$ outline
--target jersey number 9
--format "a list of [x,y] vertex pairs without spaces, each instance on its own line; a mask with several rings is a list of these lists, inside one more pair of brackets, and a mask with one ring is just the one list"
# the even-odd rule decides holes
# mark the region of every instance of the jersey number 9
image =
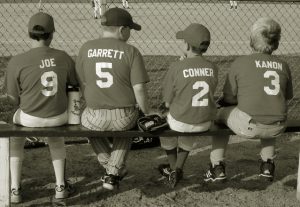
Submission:
[[53,71],[47,71],[49,72],[44,72],[41,77],[41,84],[45,87],[41,92],[43,95],[49,97],[49,96],[53,96],[57,93],[58,87],[58,83],[57,74]]

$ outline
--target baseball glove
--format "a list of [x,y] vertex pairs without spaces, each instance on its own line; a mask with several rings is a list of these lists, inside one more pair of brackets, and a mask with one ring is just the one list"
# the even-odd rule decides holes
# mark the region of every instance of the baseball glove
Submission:
[[132,143],[131,148],[132,150],[141,149],[147,148],[156,147],[160,145],[160,141],[158,137],[134,137],[136,138],[132,138]]
[[24,148],[34,148],[45,147],[47,145],[44,141],[37,137],[26,137],[26,139],[25,143]]
[[156,114],[151,114],[153,115],[148,115],[140,118],[138,119],[137,124],[140,130],[146,132],[154,132],[161,131],[167,128],[168,128],[168,124],[165,118],[162,117]]

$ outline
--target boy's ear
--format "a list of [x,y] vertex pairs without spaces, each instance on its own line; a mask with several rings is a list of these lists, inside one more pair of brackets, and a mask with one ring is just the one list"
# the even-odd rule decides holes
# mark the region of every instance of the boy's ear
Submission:
[[186,42],[187,50],[188,52],[191,48],[189,44],[187,43]]
[[125,27],[121,26],[119,28],[119,33],[122,34],[122,32],[124,28]]

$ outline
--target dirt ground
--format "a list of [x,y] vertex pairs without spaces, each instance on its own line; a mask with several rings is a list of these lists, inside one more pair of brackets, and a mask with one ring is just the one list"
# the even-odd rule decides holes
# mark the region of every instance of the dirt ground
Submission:
[[67,176],[78,190],[74,196],[63,201],[57,201],[53,199],[54,189],[54,176],[49,154],[47,147],[32,149],[26,149],[24,162],[22,187],[24,191],[24,203],[15,206],[86,206],[147,207],[164,206],[169,207],[186,206],[219,207],[292,207],[300,206],[300,201],[296,201],[296,184],[298,161],[298,155],[300,139],[297,134],[291,134],[278,139],[277,149],[278,153],[276,164],[276,177],[273,183],[258,179],[258,163],[260,146],[259,142],[240,139],[236,136],[231,138],[231,143],[228,148],[227,165],[228,182],[220,184],[205,184],[202,179],[202,175],[208,166],[210,146],[210,139],[202,137],[188,159],[184,171],[184,179],[173,189],[164,186],[156,169],[157,165],[166,161],[164,151],[157,147],[131,151],[128,160],[129,175],[121,182],[119,190],[109,191],[102,188],[100,178],[104,171],[97,162],[94,154],[89,144],[67,145],[67,151],[68,155]]

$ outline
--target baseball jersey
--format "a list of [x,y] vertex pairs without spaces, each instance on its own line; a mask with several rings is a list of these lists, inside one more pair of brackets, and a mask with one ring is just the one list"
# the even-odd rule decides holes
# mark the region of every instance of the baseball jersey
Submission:
[[89,41],[82,46],[79,52],[79,54],[76,60],[76,71],[79,78],[81,87],[88,107],[94,109],[114,109],[134,106],[136,105],[136,101],[133,89],[134,85],[148,82],[149,78],[147,74],[142,56],[137,48],[120,40],[112,38],[102,38]]
[[163,87],[163,97],[164,101],[170,104],[170,113],[175,120],[189,124],[198,124],[209,121],[214,119],[216,114],[216,105],[213,97],[218,81],[218,68],[213,64],[201,56],[197,56],[192,58],[187,58],[181,61],[176,62],[171,65],[164,80]]
[[42,118],[52,117],[61,114],[67,110],[67,101],[66,84],[75,86],[78,85],[76,78],[75,65],[71,57],[62,51],[48,47],[37,47],[39,48],[34,48],[24,53],[11,58],[8,64],[6,77],[7,93],[19,101],[19,105],[21,110],[30,115]]
[[235,98],[238,104],[238,108],[251,116],[254,120],[264,124],[271,124],[280,121],[286,120],[287,116],[287,107],[286,100],[293,98],[293,90],[291,74],[289,67],[285,62],[272,55],[259,53],[255,53],[250,55],[238,58],[232,64],[230,69],[223,89],[225,100]]

